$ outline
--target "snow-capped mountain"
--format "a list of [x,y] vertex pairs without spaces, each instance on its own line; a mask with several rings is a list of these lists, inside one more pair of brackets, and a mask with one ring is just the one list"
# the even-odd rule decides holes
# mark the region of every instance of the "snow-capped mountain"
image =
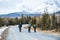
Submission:
[[60,11],[60,4],[58,0],[49,0],[42,2],[39,6],[38,8],[37,6],[37,12],[39,12],[43,13],[44,11],[44,10],[49,12],[50,13],[56,12]]
[[24,12],[13,12],[15,13],[11,13],[2,15],[0,15],[0,17],[4,18],[2,17],[7,17],[12,18],[21,17],[22,15],[25,16],[38,16],[42,15],[38,13],[34,13]]

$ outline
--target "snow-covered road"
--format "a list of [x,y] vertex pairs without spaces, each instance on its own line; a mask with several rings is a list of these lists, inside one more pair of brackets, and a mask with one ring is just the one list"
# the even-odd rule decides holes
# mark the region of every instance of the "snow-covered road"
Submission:
[[37,32],[36,33],[32,31],[31,33],[28,33],[28,30],[26,28],[25,30],[23,26],[22,28],[22,32],[19,32],[18,26],[10,26],[10,28],[5,40],[60,40],[60,37],[58,37],[46,34]]

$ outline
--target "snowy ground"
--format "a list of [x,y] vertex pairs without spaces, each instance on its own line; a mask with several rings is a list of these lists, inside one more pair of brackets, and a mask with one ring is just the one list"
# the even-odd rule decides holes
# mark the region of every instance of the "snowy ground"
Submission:
[[5,40],[60,40],[60,37],[50,35],[38,32],[36,32],[36,33],[32,31],[31,31],[29,34],[27,29],[24,29],[24,27],[22,27],[22,32],[19,32],[18,26],[17,25],[15,26],[10,26],[9,31],[7,35]]
[[1,27],[0,30],[0,38],[1,40],[1,36],[3,32],[6,28],[9,28],[7,27]]

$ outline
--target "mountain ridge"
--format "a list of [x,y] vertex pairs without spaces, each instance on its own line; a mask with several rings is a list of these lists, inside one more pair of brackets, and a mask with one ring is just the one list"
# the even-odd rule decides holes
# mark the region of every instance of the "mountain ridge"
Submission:
[[0,15],[0,17],[4,18],[2,17],[10,17],[8,18],[15,17],[19,17],[23,15],[26,16],[40,16],[42,14],[35,13],[34,15],[34,13],[22,12],[13,12],[15,13],[11,13],[2,15]]
[[[21,15],[26,16],[39,16],[44,15],[39,13],[35,13],[23,12],[13,12],[15,13],[11,13],[2,15],[0,15],[0,17],[4,18],[2,17],[10,17],[8,18],[14,17],[12,18],[23,16]],[[60,14],[60,11],[59,11],[54,14]]]

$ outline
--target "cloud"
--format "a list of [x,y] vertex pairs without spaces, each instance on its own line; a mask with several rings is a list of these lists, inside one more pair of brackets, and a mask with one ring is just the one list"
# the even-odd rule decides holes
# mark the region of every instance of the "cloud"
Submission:
[[47,7],[47,9],[49,12],[50,14],[50,12],[59,11],[60,9],[60,1],[58,0],[0,0],[0,14],[5,14],[13,12],[18,12],[22,11],[33,12],[39,12],[43,13],[43,12]]
[[1,0],[0,3],[0,14],[7,14],[8,13],[17,11],[16,4],[17,2],[14,0],[15,1],[11,0]]

